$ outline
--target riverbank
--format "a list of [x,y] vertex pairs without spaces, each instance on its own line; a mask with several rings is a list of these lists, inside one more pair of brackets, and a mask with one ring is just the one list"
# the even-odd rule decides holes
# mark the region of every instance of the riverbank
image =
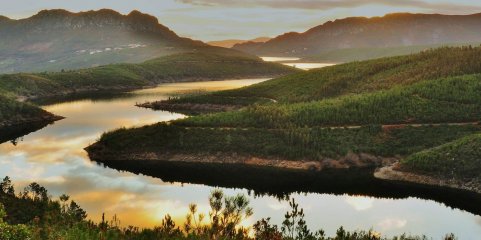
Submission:
[[382,157],[364,153],[357,154],[350,152],[344,156],[337,159],[330,158],[326,158],[319,160],[291,160],[279,158],[271,158],[259,157],[246,154],[230,153],[217,153],[213,154],[205,153],[173,153],[149,151],[150,152],[123,152],[111,151],[105,146],[100,143],[96,143],[84,149],[88,152],[90,159],[97,162],[120,161],[139,161],[164,162],[180,163],[209,164],[240,165],[256,167],[263,167],[307,171],[320,171],[328,169],[370,168],[384,166],[391,164],[399,160],[395,157]]
[[480,194],[481,194],[481,183],[473,179],[468,180],[464,180],[456,179],[452,178],[450,179],[412,172],[405,171],[401,170],[399,163],[395,163],[395,164],[387,166],[382,167],[378,169],[374,172],[374,177],[384,180],[393,181],[400,181],[433,186],[442,187],[446,187],[474,192]]

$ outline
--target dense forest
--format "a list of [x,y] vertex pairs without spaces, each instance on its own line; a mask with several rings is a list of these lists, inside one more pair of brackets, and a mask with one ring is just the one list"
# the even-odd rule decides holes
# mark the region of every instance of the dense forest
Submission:
[[[247,227],[241,225],[242,221],[252,216],[253,212],[247,197],[241,194],[229,196],[217,189],[213,190],[209,197],[210,211],[206,213],[200,212],[196,204],[189,204],[189,210],[183,223],[176,223],[170,215],[166,215],[157,227],[150,229],[131,226],[126,227],[121,225],[119,220],[115,215],[109,220],[104,214],[101,221],[97,223],[87,219],[87,212],[67,195],[63,194],[57,199],[52,198],[46,188],[36,183],[31,183],[22,192],[16,192],[10,177],[5,177],[0,184],[0,240],[24,240],[29,239],[58,240],[62,239],[73,240],[93,239],[120,240],[188,239],[192,240],[201,239],[246,240],[250,239],[265,240],[387,240],[426,240],[427,236],[414,236],[402,235],[398,237],[386,238],[379,233],[372,230],[350,232],[341,227],[336,232],[335,236],[327,236],[323,230],[313,231],[309,230],[305,218],[304,209],[293,199],[288,200],[290,208],[286,213],[281,226],[271,223],[270,218],[264,218]],[[452,234],[447,234],[444,240],[453,240],[457,238]]]

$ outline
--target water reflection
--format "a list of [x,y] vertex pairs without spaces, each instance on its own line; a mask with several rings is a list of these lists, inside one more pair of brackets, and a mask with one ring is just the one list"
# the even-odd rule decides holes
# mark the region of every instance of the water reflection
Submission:
[[[122,127],[140,126],[184,117],[184,115],[134,107],[134,103],[164,99],[174,93],[197,90],[205,91],[234,88],[259,82],[264,80],[243,80],[196,83],[165,84],[157,88],[112,96],[80,96],[73,100],[61,103],[45,102],[44,109],[67,118],[26,136],[16,147],[8,142],[0,145],[0,176],[9,175],[14,179],[17,191],[33,180],[46,186],[52,195],[67,193],[89,212],[89,217],[98,221],[104,211],[109,217],[116,213],[125,225],[136,225],[148,227],[156,225],[167,212],[177,219],[183,219],[187,211],[188,203],[198,202],[200,211],[207,213],[208,209],[207,197],[212,189],[209,185],[224,185],[224,191],[228,194],[249,193],[247,186],[240,185],[236,182],[181,184],[182,179],[161,179],[116,170],[99,166],[89,160],[83,148],[94,142],[103,132]],[[283,188],[290,187],[289,193],[307,210],[307,219],[313,229],[324,228],[330,235],[342,224],[348,229],[368,229],[372,227],[381,230],[390,235],[406,232],[426,234],[438,238],[447,231],[456,232],[462,239],[481,235],[480,217],[465,211],[451,209],[439,203],[408,197],[410,193],[405,193],[401,199],[377,198],[358,196],[366,191],[354,190],[349,192],[355,196],[345,195],[338,189],[336,194],[325,194],[313,193],[329,191],[307,191],[299,185],[281,182]],[[260,218],[270,216],[279,224],[286,210],[286,203],[274,194],[259,194],[251,197],[255,213],[248,223]],[[272,186],[265,185],[264,192],[274,191]],[[171,172],[183,173],[180,169],[172,169]],[[199,179],[206,175],[198,171]],[[244,179],[255,179],[248,175],[244,175]],[[313,185],[311,181],[301,185]],[[263,182],[259,181],[257,185],[261,186]],[[306,194],[296,191],[311,192]]]
[[319,63],[307,62],[303,62],[299,61],[301,60],[300,58],[292,57],[261,57],[264,61],[271,62],[278,62],[283,64],[289,66],[305,70],[307,70],[326,67],[336,65],[336,63]]

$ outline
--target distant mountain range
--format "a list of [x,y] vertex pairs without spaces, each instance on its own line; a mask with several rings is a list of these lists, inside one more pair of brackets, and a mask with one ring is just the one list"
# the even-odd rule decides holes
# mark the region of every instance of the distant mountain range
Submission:
[[263,43],[250,42],[237,44],[232,48],[261,56],[293,56],[300,57],[320,54],[335,50],[343,49],[382,48],[447,44],[481,42],[481,14],[467,15],[414,14],[404,13],[398,13],[377,17],[370,18],[360,17],[353,17],[327,22],[303,33],[289,32]]
[[261,43],[269,41],[272,38],[266,37],[261,37],[250,40],[246,40],[232,39],[227,40],[213,41],[211,41],[206,43],[212,46],[215,46],[227,48],[230,48],[237,44],[246,43],[248,42]]
[[122,62],[137,63],[150,59],[170,54],[188,51],[207,45],[202,42],[180,37],[175,33],[165,26],[161,25],[155,17],[136,11],[123,15],[112,10],[104,10],[76,13],[72,13],[65,10],[44,10],[29,18],[18,20],[13,20],[6,17],[0,17],[0,73],[44,71],[59,71],[63,69],[75,69]]

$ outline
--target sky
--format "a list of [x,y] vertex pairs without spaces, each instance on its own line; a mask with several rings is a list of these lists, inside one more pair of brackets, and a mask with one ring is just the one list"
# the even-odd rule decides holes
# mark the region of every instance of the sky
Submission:
[[110,8],[125,14],[133,10],[138,10],[158,17],[160,22],[173,30],[182,36],[205,41],[231,39],[251,39],[262,36],[273,37],[289,31],[303,32],[326,21],[353,16],[382,16],[388,13],[399,12],[458,14],[469,14],[481,12],[481,1],[477,0],[134,0],[4,0],[0,0],[0,14],[15,19],[28,17],[44,9],[56,9],[60,8],[75,12]]

